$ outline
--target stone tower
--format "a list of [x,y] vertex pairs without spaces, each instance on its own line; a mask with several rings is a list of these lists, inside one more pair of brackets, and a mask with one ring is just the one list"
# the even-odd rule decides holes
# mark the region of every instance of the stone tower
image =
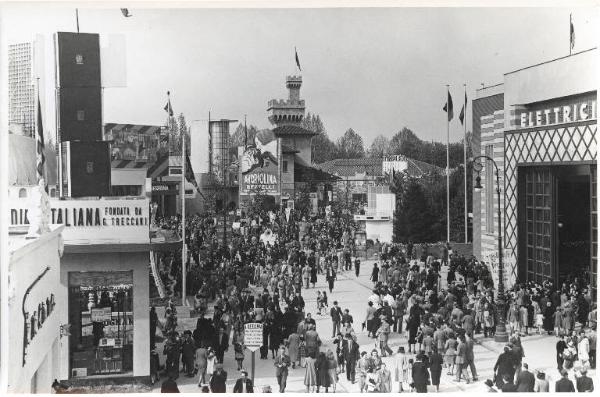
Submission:
[[273,99],[268,102],[268,106],[269,120],[273,125],[277,127],[285,125],[294,125],[299,126],[305,114],[305,101],[300,99],[300,90],[302,83],[302,76],[286,76],[286,86],[289,92],[289,96],[287,100],[281,100]]

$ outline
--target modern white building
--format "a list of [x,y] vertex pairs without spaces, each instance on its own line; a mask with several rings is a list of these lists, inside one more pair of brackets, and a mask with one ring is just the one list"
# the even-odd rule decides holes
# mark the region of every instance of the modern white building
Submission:
[[[499,178],[505,281],[510,286],[516,282],[552,280],[557,283],[576,278],[589,281],[595,292],[597,273],[597,117],[598,50],[594,48],[504,74],[503,84],[479,90],[473,102],[473,120],[474,154],[485,155],[494,160],[499,170]],[[496,193],[496,172],[492,161],[484,160],[478,174],[483,188],[473,194],[474,236],[473,246],[474,254],[495,266],[498,262],[498,205]]]

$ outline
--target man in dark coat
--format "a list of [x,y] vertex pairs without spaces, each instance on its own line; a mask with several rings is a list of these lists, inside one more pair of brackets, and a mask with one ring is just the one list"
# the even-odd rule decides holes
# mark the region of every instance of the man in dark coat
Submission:
[[519,373],[517,377],[516,384],[517,392],[534,392],[535,380],[535,376],[528,370],[528,366],[527,362],[522,364],[522,369]]
[[333,306],[330,310],[330,314],[332,322],[333,327],[332,334],[332,338],[335,338],[338,332],[340,332],[341,321],[342,315],[342,311],[340,307],[338,306],[338,302],[334,300],[333,305]]
[[568,377],[568,371],[562,368],[561,372],[562,378],[556,382],[555,387],[555,392],[575,392],[575,389],[573,383]]
[[414,363],[412,367],[412,374],[413,382],[415,389],[417,393],[427,393],[427,386],[429,382],[430,375],[427,366],[424,362],[424,354],[418,354]]
[[342,352],[346,366],[346,370],[347,380],[353,383],[355,382],[356,368],[356,363],[359,358],[359,345],[355,342],[350,334],[347,334],[343,343]]
[[193,340],[191,331],[187,330],[184,333],[184,338],[182,344],[182,359],[184,364],[184,368],[187,377],[192,377],[194,370],[194,365],[196,348],[194,338]]
[[353,318],[351,314],[350,316],[349,309],[345,309],[341,319],[342,324],[346,323],[353,324]]
[[587,370],[585,367],[580,371],[581,373],[581,377],[576,377],[576,381],[577,389],[578,392],[592,392],[594,391],[594,387],[592,378],[588,377],[587,374]]
[[563,355],[564,350],[568,347],[565,341],[564,335],[560,335],[560,340],[557,342],[556,347],[556,351],[557,369],[560,371],[563,367],[564,360]]
[[167,341],[164,346],[163,353],[166,357],[166,369],[168,376],[172,377],[174,380],[178,378],[179,374],[179,363],[181,350],[181,346],[180,342],[177,337],[177,332],[172,331]]
[[286,349],[284,346],[280,346],[278,354],[275,360],[274,365],[276,368],[276,377],[278,382],[279,388],[279,393],[285,393],[286,386],[288,374],[288,368],[290,365],[290,357],[286,353]]
[[223,370],[223,365],[220,363],[216,364],[216,369],[212,375],[210,382],[210,388],[212,393],[226,393],[226,388],[227,372]]
[[253,393],[253,385],[251,379],[248,378],[248,372],[244,370],[242,372],[242,377],[239,378],[236,382],[234,386],[233,393]]
[[503,353],[500,354],[494,367],[495,377],[496,381],[496,385],[498,388],[502,388],[504,375],[507,375],[510,379],[514,378],[515,369],[515,365],[514,361],[513,356],[509,347],[505,345]]

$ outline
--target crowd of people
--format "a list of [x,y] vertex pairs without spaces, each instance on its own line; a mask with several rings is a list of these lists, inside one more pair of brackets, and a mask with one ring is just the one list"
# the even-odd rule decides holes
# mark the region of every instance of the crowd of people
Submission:
[[[215,218],[195,216],[186,221],[186,239],[189,250],[188,290],[195,294],[193,305],[198,317],[196,328],[177,334],[176,308],[171,302],[166,309],[163,333],[167,338],[163,352],[166,357],[166,374],[173,383],[180,374],[180,362],[186,377],[197,377],[201,391],[224,392],[227,374],[223,369],[224,353],[233,347],[235,366],[242,375],[236,384],[236,390],[250,391],[253,387],[245,372],[244,323],[263,323],[263,345],[260,349],[260,360],[273,360],[280,393],[284,392],[289,369],[303,368],[306,392],[335,390],[341,373],[362,391],[391,392],[394,382],[400,391],[426,392],[429,384],[438,390],[443,373],[455,382],[478,382],[474,347],[478,339],[495,336],[501,318],[505,319],[509,339],[494,368],[494,377],[482,383],[490,391],[547,391],[547,375],[540,371],[531,383],[521,339],[534,333],[554,334],[557,338],[557,368],[566,375],[556,383],[556,388],[575,376],[577,390],[593,387],[586,379],[587,368],[595,368],[596,312],[589,286],[580,279],[567,280],[557,288],[552,281],[517,283],[505,292],[505,306],[498,305],[489,267],[474,258],[465,258],[447,245],[437,254],[424,245],[404,244],[383,244],[371,272],[373,291],[367,302],[364,317],[352,314],[337,301],[328,302],[327,291],[318,291],[317,313],[329,315],[332,323],[333,348],[323,348],[324,335],[320,335],[303,299],[303,290],[315,288],[318,278],[325,279],[331,297],[339,273],[353,271],[358,278],[361,269],[352,238],[355,226],[347,217],[330,213],[312,219],[294,214],[262,212],[248,215],[225,245],[217,239]],[[176,256],[171,256],[166,279],[177,286]],[[393,351],[388,342],[393,333],[407,338],[407,344]],[[375,341],[375,348],[360,347],[357,336],[358,332],[364,332]],[[181,231],[174,217],[161,226]],[[446,266],[446,279],[442,281],[442,266]],[[175,287],[169,290],[173,296],[181,290]],[[381,359],[387,356],[392,357],[391,365]]]

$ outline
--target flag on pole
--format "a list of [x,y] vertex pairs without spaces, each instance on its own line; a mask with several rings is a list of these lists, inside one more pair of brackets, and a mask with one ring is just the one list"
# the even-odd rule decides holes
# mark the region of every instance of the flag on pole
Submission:
[[572,16],[570,13],[570,49],[571,51],[574,49],[575,41],[575,35],[574,26],[572,20]]
[[448,90],[448,96],[447,103],[444,105],[443,110],[443,111],[447,112],[448,116],[448,121],[451,121],[454,115],[453,112],[453,105],[452,98]]
[[171,105],[170,98],[170,92],[168,91],[167,93],[168,97],[168,101],[164,108],[164,109],[168,114],[171,117],[173,117],[174,113]]
[[120,9],[124,17],[130,17],[133,15],[131,14],[130,14],[127,8],[122,8]]
[[297,66],[300,72],[301,71],[302,71],[300,64],[298,55],[296,47],[295,48],[295,59]]
[[463,106],[459,115],[459,119],[461,123],[461,125],[464,125],[464,121],[466,108],[467,104],[467,95],[465,91],[465,98]]
[[[36,164],[37,176],[38,180],[45,179],[44,175],[45,161],[44,149],[45,149],[44,137],[43,128],[41,108],[39,94],[38,92],[37,126],[36,149]],[[47,183],[44,188],[47,190]]]

